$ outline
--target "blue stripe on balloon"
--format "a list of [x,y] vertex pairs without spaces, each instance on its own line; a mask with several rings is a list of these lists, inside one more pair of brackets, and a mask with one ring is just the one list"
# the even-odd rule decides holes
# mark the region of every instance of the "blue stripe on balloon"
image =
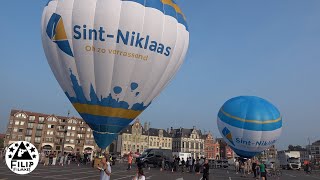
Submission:
[[231,146],[230,146],[233,151],[239,156],[245,158],[251,158],[258,154],[259,153],[261,152],[246,151],[237,149]]
[[189,30],[188,27],[187,23],[184,18],[181,14],[177,13],[177,19],[179,23],[184,25],[185,26],[187,31]]
[[164,13],[164,9],[163,4],[160,0],[147,0],[145,6],[146,7],[154,8],[162,12],[163,13]]
[[263,99],[255,96],[240,96],[231,99],[224,103],[223,107],[222,108],[225,112],[234,116],[245,119],[251,119],[256,120],[254,119],[263,120],[269,120],[276,119],[280,117],[280,113],[274,105]]
[[93,135],[96,143],[100,148],[104,149],[108,146],[117,138],[117,134],[103,134],[97,133],[93,131]]
[[166,4],[164,4],[164,12],[165,14],[170,16],[178,20],[177,17],[177,13],[173,7]]
[[112,125],[116,125],[124,127],[125,127],[134,119],[129,119],[113,117],[100,116],[88,114],[80,113],[81,117],[87,121],[85,122],[89,124],[106,125],[104,124]]
[[278,129],[282,127],[282,120],[279,121],[274,123],[262,124],[253,123],[247,122],[243,122],[229,117],[225,115],[220,111],[219,110],[218,116],[220,120],[229,125],[239,128],[248,130],[261,131],[272,131]]
[[168,15],[176,19],[178,22],[179,23],[185,26],[187,31],[188,31],[188,27],[186,21],[183,16],[179,13],[177,13],[175,9],[172,6],[165,4],[162,3],[161,0],[145,0],[147,1],[141,0],[123,0],[121,1],[126,1],[135,2],[140,4],[146,7],[148,7],[156,9],[160,11],[166,15]]

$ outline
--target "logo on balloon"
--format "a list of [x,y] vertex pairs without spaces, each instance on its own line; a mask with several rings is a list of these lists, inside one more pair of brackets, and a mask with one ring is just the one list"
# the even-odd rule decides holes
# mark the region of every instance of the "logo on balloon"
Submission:
[[61,16],[55,13],[53,13],[47,25],[46,32],[48,36],[53,42],[57,44],[60,50],[72,57],[73,57],[73,53],[70,46],[66,33],[64,26],[63,20]]
[[233,138],[232,140],[232,135],[229,129],[225,127],[222,131],[222,133],[229,141],[232,145],[234,145]]

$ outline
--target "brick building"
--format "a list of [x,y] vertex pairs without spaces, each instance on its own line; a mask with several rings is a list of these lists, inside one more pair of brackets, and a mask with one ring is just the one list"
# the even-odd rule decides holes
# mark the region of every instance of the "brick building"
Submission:
[[227,144],[224,140],[223,138],[217,138],[217,142],[219,143],[220,150],[219,148],[220,152],[220,158],[223,159],[229,159],[234,158],[235,154],[231,148]]
[[204,135],[203,137],[204,141],[204,153],[206,158],[211,159],[220,159],[220,148],[219,144],[210,132],[209,133]]
[[21,110],[11,110],[10,116],[7,128],[5,135],[5,147],[17,141],[26,141],[30,142],[36,146],[39,151],[53,151],[58,153],[62,151],[62,146],[65,137],[64,152],[77,152],[81,153],[85,152],[90,153],[96,149],[96,145],[91,130],[88,126],[82,119],[74,117],[69,117],[45,114],[41,113],[25,111]]

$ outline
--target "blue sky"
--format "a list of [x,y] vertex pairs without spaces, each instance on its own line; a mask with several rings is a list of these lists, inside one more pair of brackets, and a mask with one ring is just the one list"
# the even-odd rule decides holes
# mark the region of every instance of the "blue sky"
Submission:
[[[279,149],[285,148],[290,144],[297,144],[306,145],[308,136],[313,141],[320,139],[319,129],[320,125],[319,113],[320,91],[320,49],[320,10],[320,1],[316,0],[303,1],[299,0],[239,1],[191,1],[177,0],[186,16],[190,28],[190,47],[184,64],[172,82],[140,117],[141,121],[151,121],[151,126],[164,128],[181,126],[190,128],[194,125],[202,130],[211,131],[216,136],[220,136],[217,129],[216,120],[217,112],[224,102],[232,97],[242,95],[254,95],[262,97],[270,101],[278,107],[283,116],[283,132],[278,144]],[[66,115],[68,110],[72,110],[72,115],[77,115],[56,81],[48,65],[42,49],[40,34],[40,22],[42,10],[47,1],[29,1],[13,0],[1,2],[0,10],[0,42],[0,81],[2,85],[0,89],[0,133],[6,129],[10,110],[14,108],[53,114]]]

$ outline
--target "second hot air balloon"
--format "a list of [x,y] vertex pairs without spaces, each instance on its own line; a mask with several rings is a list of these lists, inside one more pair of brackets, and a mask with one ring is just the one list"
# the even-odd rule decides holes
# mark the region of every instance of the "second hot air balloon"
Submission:
[[188,48],[189,40],[188,28],[185,17],[178,5],[172,0],[150,0],[146,1],[134,0],[51,0],[44,9],[42,19],[42,37],[43,47],[49,64],[57,80],[65,93],[75,108],[86,122],[92,129],[96,142],[100,148],[106,148],[115,138],[117,134],[149,106],[152,101],[162,90],[177,71],[183,62]]
[[254,156],[264,150],[268,148],[276,142],[280,136],[282,129],[282,118],[279,111],[274,105],[267,101],[261,98],[253,96],[240,96],[231,99],[224,103],[220,110],[219,110],[217,122],[220,133],[223,137],[225,141],[233,150],[237,154],[241,157],[246,158],[250,158]]

